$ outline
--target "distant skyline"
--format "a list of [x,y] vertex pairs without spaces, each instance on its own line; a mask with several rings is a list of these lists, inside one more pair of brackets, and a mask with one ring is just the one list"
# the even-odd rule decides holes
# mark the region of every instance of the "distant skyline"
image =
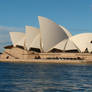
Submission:
[[[8,40],[10,42],[9,36],[9,32],[18,31],[24,32],[26,24],[27,25],[37,27],[39,28],[38,17],[39,16],[43,16],[49,19],[50,19],[58,24],[63,26],[69,30],[73,35],[86,32],[92,32],[92,0],[0,0],[0,42],[5,41],[6,41],[7,44]],[[2,43],[0,46],[1,47],[2,47]]]

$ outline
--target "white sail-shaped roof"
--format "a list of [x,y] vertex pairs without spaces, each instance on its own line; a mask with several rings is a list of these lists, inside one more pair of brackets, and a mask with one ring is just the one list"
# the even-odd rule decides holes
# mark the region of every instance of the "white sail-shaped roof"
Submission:
[[66,29],[66,28],[60,25],[59,25],[65,32],[69,38],[70,37],[73,35]]
[[64,40],[60,42],[54,47],[52,47],[60,50],[64,50],[67,43],[67,39]]
[[25,41],[27,50],[29,50],[32,46],[33,48],[32,43],[35,38],[39,33],[40,32],[39,29],[35,28],[31,26],[26,26],[26,28]]
[[69,50],[73,50],[77,49],[76,45],[69,39],[66,39],[64,40],[59,43],[54,47],[52,48],[54,48],[65,51]]
[[31,44],[31,47],[35,48],[39,48],[40,50],[40,34],[38,34],[34,39]]
[[74,44],[75,42],[75,45],[79,48],[81,52],[84,52],[86,48],[87,48],[90,53],[92,50],[92,33],[82,33],[84,34],[80,34],[73,36],[70,38],[73,42]]
[[20,46],[22,46],[26,48],[25,45],[25,34],[24,37],[21,38],[21,40],[19,40],[16,44]]
[[79,51],[78,47],[69,39],[68,39],[64,50],[66,51],[69,50],[78,50]]
[[38,17],[40,25],[41,38],[43,45],[43,49],[46,53],[47,52],[50,50],[57,44],[65,39],[69,38],[68,37],[63,29],[58,25],[52,21],[46,18],[40,16]]
[[10,32],[11,42],[12,40],[13,46],[19,45],[17,44],[18,42],[19,41],[23,38],[25,34],[21,32]]

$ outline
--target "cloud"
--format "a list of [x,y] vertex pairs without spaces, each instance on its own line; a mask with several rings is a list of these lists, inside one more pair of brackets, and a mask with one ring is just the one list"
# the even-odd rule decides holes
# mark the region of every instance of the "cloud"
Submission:
[[9,34],[9,32],[24,32],[25,29],[20,27],[14,27],[4,26],[0,26],[0,51],[2,51],[3,47],[3,46],[8,45],[6,44],[11,42]]
[[16,27],[12,27],[4,26],[0,26],[0,33],[2,31],[15,32],[24,32],[24,28]]
[[16,27],[12,27],[4,26],[0,26],[0,41],[5,40],[10,40],[9,32],[24,32],[24,28]]

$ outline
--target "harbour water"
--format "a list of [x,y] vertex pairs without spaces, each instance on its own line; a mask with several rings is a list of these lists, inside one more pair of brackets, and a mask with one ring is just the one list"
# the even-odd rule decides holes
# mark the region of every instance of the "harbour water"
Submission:
[[28,63],[0,63],[0,92],[92,92],[92,65],[72,65],[66,64],[68,65],[62,64],[52,64]]

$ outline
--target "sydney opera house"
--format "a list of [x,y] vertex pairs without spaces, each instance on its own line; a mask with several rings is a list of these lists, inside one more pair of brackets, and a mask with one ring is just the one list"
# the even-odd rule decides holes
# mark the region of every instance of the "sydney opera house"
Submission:
[[73,53],[77,53],[79,55],[81,53],[91,53],[92,51],[92,33],[85,33],[79,34],[72,36],[72,34],[64,27],[60,25],[59,25],[52,21],[44,17],[40,16],[38,16],[38,17],[40,28],[36,28],[31,26],[26,26],[25,29],[25,33],[21,32],[10,32],[10,36],[12,43],[12,45],[8,46],[5,47],[5,50],[1,56],[3,58],[23,59],[27,59],[42,58],[65,57],[77,57],[75,58],[79,57]]

